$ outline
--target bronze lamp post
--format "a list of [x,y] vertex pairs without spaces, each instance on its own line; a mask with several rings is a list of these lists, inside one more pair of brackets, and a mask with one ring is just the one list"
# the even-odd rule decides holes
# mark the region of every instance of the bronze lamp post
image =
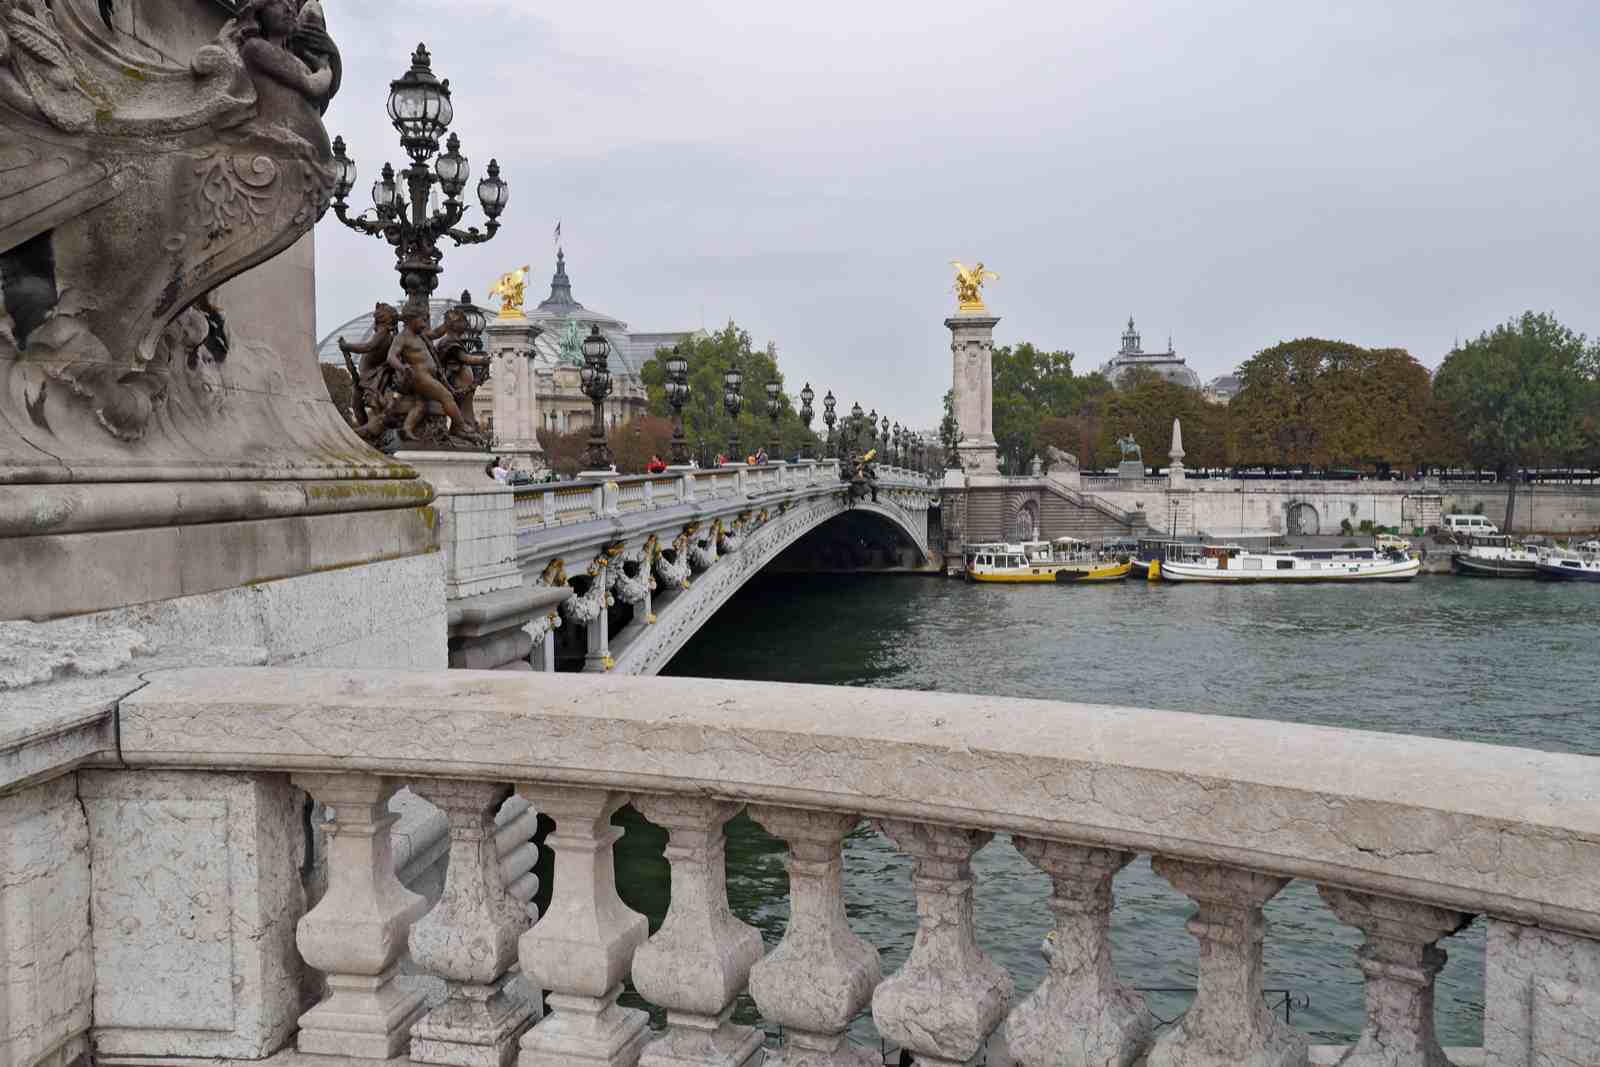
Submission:
[[601,332],[598,325],[592,325],[590,333],[582,342],[584,365],[580,370],[581,389],[591,400],[593,408],[586,463],[590,471],[603,471],[610,467],[612,460],[607,440],[603,402],[611,392],[612,384],[608,368],[609,342]]
[[668,377],[665,385],[666,395],[674,413],[673,435],[671,440],[672,462],[675,466],[686,466],[689,462],[688,450],[683,425],[682,409],[690,394],[688,379],[688,361],[683,354],[682,345],[675,346],[666,362]]

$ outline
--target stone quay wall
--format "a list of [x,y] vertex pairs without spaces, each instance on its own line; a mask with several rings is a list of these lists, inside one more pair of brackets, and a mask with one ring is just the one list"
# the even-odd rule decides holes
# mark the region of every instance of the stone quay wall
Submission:
[[[144,907],[138,921],[93,924],[94,1003],[132,1004],[152,973],[178,974],[206,996],[167,1009],[164,1032],[114,1028],[118,1063],[171,1057],[170,1033],[200,1034],[219,1049],[246,1027],[257,1058],[294,1046],[301,1066],[324,1057],[529,1067],[558,1064],[867,1064],[869,1052],[849,1044],[849,1020],[869,1007],[879,1032],[926,1064],[967,1064],[987,1045],[991,1062],[1204,1065],[1331,1063],[1345,1051],[1317,1047],[1261,1009],[1263,905],[1295,877],[1314,881],[1337,917],[1363,933],[1368,1016],[1348,1064],[1442,1064],[1430,1012],[1443,941],[1478,914],[1489,920],[1484,1049],[1452,1052],[1456,1062],[1513,1067],[1600,1062],[1600,759],[1376,733],[1176,713],[943,694],[605,675],[235,668],[160,672],[116,704],[118,788],[96,779],[87,790],[93,898],[126,901],[147,868],[162,872],[165,901],[210,901],[215,937],[193,937],[187,908]],[[1195,904],[1199,994],[1179,1023],[1155,1036],[1143,1003],[1116,979],[1108,936],[1114,874],[1140,853]],[[1058,948],[1043,986],[1018,1001],[1010,977],[975,945],[973,855],[999,833],[1051,879]],[[885,977],[875,948],[850,932],[843,903],[842,838],[866,818],[913,860],[920,932],[909,960]],[[723,827],[741,808],[789,845],[791,924],[774,950],[728,912]],[[655,934],[616,896],[610,816],[625,803],[670,832],[671,910]],[[405,785],[436,808],[446,829],[447,875],[435,903],[397,880],[388,800]],[[554,896],[535,923],[510,886],[525,885],[525,825],[506,829],[504,805],[512,795],[553,820]],[[326,805],[325,890],[300,902],[284,867],[302,861],[295,831],[306,794]],[[124,842],[94,856],[102,813],[138,803],[139,848]],[[784,1034],[777,1050],[729,1016],[744,991]],[[667,1010],[664,1030],[616,1001],[628,978],[645,1000]],[[544,1015],[527,988],[552,990]],[[233,908],[204,896],[227,888]]]

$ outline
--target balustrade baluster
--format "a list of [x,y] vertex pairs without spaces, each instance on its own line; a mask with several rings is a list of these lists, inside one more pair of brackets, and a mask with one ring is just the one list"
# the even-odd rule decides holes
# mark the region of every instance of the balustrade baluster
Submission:
[[1146,1067],[1304,1067],[1308,1062],[1308,1043],[1304,1035],[1276,1018],[1262,1000],[1263,978],[1264,904],[1284,888],[1290,879],[1237,868],[1156,857],[1152,864],[1156,872],[1198,905],[1186,928],[1199,942],[1198,988],[1195,1000],[1176,1024],[1156,1041],[1148,1057]]
[[1035,1067],[1129,1067],[1150,1040],[1151,1018],[1141,995],[1118,980],[1112,958],[1109,927],[1114,875],[1135,858],[1131,853],[1016,836],[1012,844],[1033,865],[1051,876],[1053,889],[1050,905],[1056,916],[1056,941],[1049,972],[1040,987],[1012,1012],[1007,1023],[1008,1047],[1019,1065]]
[[911,953],[903,966],[879,986],[873,997],[873,1017],[881,1034],[917,1055],[917,1063],[929,1067],[966,1067],[1004,1016],[1013,989],[1010,976],[986,957],[977,946],[974,929],[972,856],[992,839],[992,832],[885,819],[876,822],[881,831],[914,860],[914,879],[919,925]]
[[745,986],[752,966],[764,953],[759,931],[733,917],[727,902],[724,824],[739,811],[739,804],[694,797],[652,797],[635,800],[634,805],[648,820],[670,831],[665,854],[671,869],[670,908],[660,929],[634,956],[632,978],[638,993],[668,1011],[668,1030],[645,1045],[639,1067],[743,1067],[761,1062],[762,1033],[730,1022],[735,999]]
[[527,910],[506,891],[503,866],[525,870],[528,864],[518,862],[522,850],[532,847],[525,836],[503,863],[494,816],[511,791],[507,786],[479,782],[428,780],[413,783],[412,790],[444,811],[449,825],[450,846],[445,886],[438,904],[410,929],[411,957],[423,970],[448,982],[448,1000],[430,1010],[412,1029],[411,1059],[417,1062],[472,1067],[507,1067],[517,1054],[516,1041],[534,1013],[511,968],[517,959],[517,938],[530,926]]
[[394,982],[410,925],[428,909],[424,898],[404,888],[395,877],[389,829],[398,818],[387,806],[399,782],[370,774],[296,774],[291,780],[332,811],[333,819],[327,826],[327,889],[319,903],[298,921],[295,940],[304,961],[325,974],[328,996],[300,1018],[297,1046],[300,1052],[386,1060],[406,1050],[411,1025],[424,1008],[422,993],[400,989]]
[[844,904],[841,841],[860,822],[857,815],[755,806],[749,813],[768,832],[787,841],[791,915],[781,944],[752,967],[748,988],[764,1018],[784,1027],[784,1049],[766,1061],[766,1067],[881,1067],[881,1059],[871,1050],[850,1044],[846,1034],[852,1018],[868,1005],[881,978],[878,951],[850,931]]
[[1448,958],[1446,952],[1436,946],[1436,942],[1463,929],[1472,917],[1457,911],[1321,885],[1318,891],[1340,920],[1363,931],[1366,939],[1357,954],[1365,979],[1366,1019],[1359,1041],[1339,1061],[1340,1067],[1451,1067],[1436,1038],[1434,1024],[1434,980]]
[[648,1015],[616,1005],[636,950],[647,938],[647,920],[624,905],[616,893],[613,847],[624,831],[610,825],[610,816],[628,800],[624,793],[571,787],[520,786],[518,791],[533,807],[555,819],[556,826],[545,842],[554,854],[553,894],[547,914],[519,939],[521,968],[534,988],[550,990],[548,1014],[522,1037],[519,1067],[634,1067],[647,1034]]

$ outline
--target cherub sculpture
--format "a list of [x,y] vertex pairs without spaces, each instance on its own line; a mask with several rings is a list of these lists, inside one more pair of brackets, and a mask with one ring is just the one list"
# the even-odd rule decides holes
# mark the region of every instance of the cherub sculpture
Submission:
[[429,402],[436,403],[449,420],[449,434],[466,437],[470,429],[451,391],[443,382],[444,370],[430,340],[428,310],[425,302],[409,303],[403,311],[403,328],[390,345],[387,361],[395,375],[396,388],[402,394],[400,403],[406,404],[401,437],[405,440],[414,440],[419,423],[426,414]]
[[[387,409],[391,402],[391,390],[394,372],[388,361],[388,354],[398,327],[399,311],[389,303],[377,302],[373,317],[373,333],[368,341],[354,344],[340,338],[338,345],[345,358],[353,383],[351,421],[360,435],[370,440],[380,436],[385,428]],[[359,367],[351,359],[352,354],[361,356]]]
[[486,367],[490,361],[487,356],[475,351],[467,336],[468,325],[465,313],[459,307],[452,307],[445,312],[442,325],[430,333],[430,339],[436,342],[435,349],[441,364],[443,379],[456,399],[468,426],[476,432],[478,426],[473,407],[473,398],[480,379],[474,369]]
[[982,311],[986,310],[981,291],[986,279],[999,281],[999,274],[986,270],[981,260],[970,269],[964,266],[961,261],[951,260],[951,265],[956,268],[955,290],[958,296],[959,309],[963,311]]

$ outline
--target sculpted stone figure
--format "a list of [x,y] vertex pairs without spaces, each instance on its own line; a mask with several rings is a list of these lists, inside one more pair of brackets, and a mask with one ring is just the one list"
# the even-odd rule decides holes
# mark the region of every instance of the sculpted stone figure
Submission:
[[519,318],[523,316],[526,282],[530,266],[525,265],[500,277],[488,292],[491,297],[500,297],[501,303],[500,318]]
[[[392,386],[393,370],[388,361],[388,354],[395,337],[400,313],[391,305],[379,301],[375,306],[372,337],[364,343],[350,343],[340,337],[338,344],[353,380],[352,423],[362,436],[371,439],[380,435],[385,427],[389,399],[386,395]],[[359,367],[349,358],[353,355],[361,355]]]
[[475,352],[467,339],[468,326],[465,314],[458,308],[450,308],[445,313],[442,325],[430,334],[430,339],[437,341],[435,348],[442,367],[443,380],[456,399],[466,423],[475,432],[478,426],[472,404],[473,397],[480,381],[477,369],[487,367],[489,360],[487,356]]
[[1137,460],[1142,461],[1142,450],[1132,434],[1122,437],[1118,437],[1117,443],[1121,451],[1121,455],[1124,460]]
[[1048,445],[1046,449],[1045,459],[1050,471],[1066,471],[1079,469],[1079,462],[1076,455],[1062,450],[1053,445]]
[[[321,113],[339,85],[340,61],[317,0],[245,0],[230,19],[214,0],[170,0],[171,13],[157,20],[122,15],[110,0],[0,0],[0,247],[0,438],[19,438],[40,466],[104,452],[106,434],[125,447],[156,427],[170,450],[192,449],[217,412],[186,406],[157,421],[174,383],[201,363],[167,360],[163,334],[190,307],[221,317],[207,295],[230,278],[283,252],[308,231],[328,206],[335,175]],[[209,362],[239,395],[270,393],[277,368],[253,369],[241,362],[237,344],[234,360]],[[220,428],[215,437],[250,451],[244,435]]]
[[449,388],[441,381],[444,371],[429,338],[428,312],[425,304],[408,305],[404,312],[404,327],[392,342],[387,359],[395,374],[396,387],[401,394],[408,394],[412,402],[407,409],[401,434],[403,439],[414,440],[419,422],[427,412],[427,401],[438,403],[449,422],[449,434],[464,435],[469,428]]
[[950,265],[956,268],[955,288],[958,296],[960,311],[986,311],[981,291],[986,279],[999,280],[999,274],[986,270],[981,260],[970,269],[964,266],[960,261],[952,260]]

